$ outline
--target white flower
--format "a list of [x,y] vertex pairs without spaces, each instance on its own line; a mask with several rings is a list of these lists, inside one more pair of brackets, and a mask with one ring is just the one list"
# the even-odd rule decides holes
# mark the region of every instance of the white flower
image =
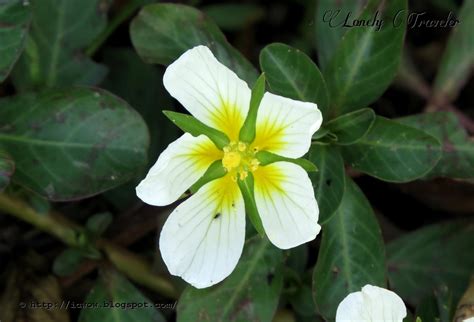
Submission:
[[472,318],[469,318],[465,320],[462,321],[464,322],[474,322],[474,317],[470,317]]
[[199,46],[186,52],[167,68],[164,77],[165,88],[175,98],[196,118],[205,124],[226,134],[230,143],[220,151],[208,137],[202,135],[195,137],[186,133],[167,147],[136,190],[139,197],[148,204],[160,206],[167,205],[175,201],[202,176],[213,162],[220,159],[227,174],[206,184],[174,210],[162,229],[159,242],[162,256],[171,274],[179,276],[197,288],[207,287],[221,281],[233,271],[241,255],[245,238],[245,209],[244,200],[237,181],[243,180],[251,173],[254,179],[254,194],[257,207],[265,232],[272,243],[283,250],[294,247],[314,239],[319,232],[318,218],[319,212],[312,185],[305,170],[292,162],[276,162],[262,167],[256,157],[257,151],[267,151],[289,158],[300,158],[309,150],[312,135],[321,126],[322,116],[316,104],[297,101],[265,92],[258,111],[255,140],[251,142],[239,142],[239,132],[248,113],[251,93],[248,85],[233,72],[218,61],[207,47]]
[[386,289],[370,285],[365,285],[361,291],[351,293],[344,298],[337,308],[336,317],[336,322],[402,322],[407,314],[406,308],[401,298],[395,293]]

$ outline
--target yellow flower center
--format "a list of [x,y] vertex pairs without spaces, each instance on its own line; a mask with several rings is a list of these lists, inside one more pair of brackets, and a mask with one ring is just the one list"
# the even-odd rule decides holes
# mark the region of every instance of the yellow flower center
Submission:
[[247,143],[240,142],[232,142],[227,146],[223,148],[224,154],[222,161],[222,164],[225,169],[231,176],[234,181],[237,181],[238,179],[243,180],[248,176],[248,172],[256,171],[259,165],[259,161],[255,158],[255,154],[258,152],[258,148],[250,148]]

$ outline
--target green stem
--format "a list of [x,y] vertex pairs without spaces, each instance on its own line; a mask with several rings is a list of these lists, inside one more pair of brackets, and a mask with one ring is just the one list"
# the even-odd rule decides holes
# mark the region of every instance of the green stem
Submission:
[[[69,246],[74,247],[84,247],[84,242],[80,237],[86,229],[69,220],[59,213],[51,212],[47,214],[41,214],[37,212],[20,199],[4,194],[0,194],[0,211],[27,222],[41,230],[54,236]],[[173,284],[169,280],[154,273],[150,264],[140,257],[117,245],[104,239],[98,239],[95,244],[90,246],[101,250],[110,261],[115,265],[117,269],[129,277],[133,281],[172,299],[177,299],[179,295]]]
[[85,53],[87,56],[92,57],[108,38],[113,32],[139,8],[140,8],[145,1],[143,0],[131,0],[121,7],[119,12],[113,17],[107,26],[103,31],[93,42],[86,50]]

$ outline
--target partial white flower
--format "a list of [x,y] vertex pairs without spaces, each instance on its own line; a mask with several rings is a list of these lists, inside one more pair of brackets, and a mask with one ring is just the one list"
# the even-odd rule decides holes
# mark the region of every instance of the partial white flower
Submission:
[[195,117],[203,123],[224,133],[229,139],[229,145],[220,150],[204,135],[194,137],[187,133],[168,146],[135,191],[144,202],[159,206],[167,205],[175,201],[204,174],[211,164],[219,159],[227,175],[206,184],[174,210],[165,224],[160,235],[160,252],[171,274],[179,276],[197,288],[207,287],[221,281],[233,271],[241,255],[245,237],[245,204],[237,182],[243,180],[251,173],[254,178],[254,191],[256,204],[265,230],[271,242],[281,249],[294,247],[314,239],[321,229],[318,223],[319,212],[312,185],[306,172],[301,167],[289,162],[276,162],[262,167],[256,157],[258,151],[268,151],[289,158],[301,158],[309,149],[312,136],[322,124],[322,115],[315,104],[298,101],[267,93],[263,97],[258,112],[256,124],[256,136],[254,142],[239,142],[240,130],[248,114],[251,92],[247,84],[233,72],[218,61],[207,47],[199,46],[187,51],[167,68],[164,77],[165,88],[175,98]]
[[469,318],[462,321],[464,322],[474,322],[474,317]]
[[365,285],[361,291],[351,293],[344,298],[337,308],[336,317],[336,322],[402,322],[407,315],[407,311],[404,303],[400,297],[395,293],[389,290],[375,286],[369,285]]

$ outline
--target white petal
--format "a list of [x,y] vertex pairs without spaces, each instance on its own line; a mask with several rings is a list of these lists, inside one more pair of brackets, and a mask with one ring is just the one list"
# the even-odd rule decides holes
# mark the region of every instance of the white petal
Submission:
[[160,236],[160,249],[162,257],[170,273],[181,277],[196,288],[208,287],[221,281],[233,271],[241,255],[245,238],[245,208],[242,196],[236,183],[231,180],[229,175],[209,183],[204,186],[195,194],[176,208],[165,223]]
[[216,148],[214,144],[210,139],[203,135],[196,137],[186,133],[169,145],[162,153],[147,175],[136,188],[137,196],[145,202],[152,205],[161,206],[169,204],[175,201],[194,183],[201,177],[212,163],[222,157],[222,152]]
[[240,129],[248,112],[251,92],[247,84],[228,68],[217,60],[209,49],[204,46],[197,46],[187,51],[167,68],[163,78],[165,89],[175,98],[194,116],[202,122],[227,134],[231,140],[237,141]]
[[395,293],[386,289],[370,285],[365,285],[360,292],[351,293],[344,298],[337,308],[336,317],[336,322],[360,322],[364,321],[371,322],[402,322],[407,314],[406,308],[401,298]]
[[469,318],[462,321],[464,322],[474,322],[474,317]]
[[295,158],[302,157],[309,150],[312,136],[320,127],[322,122],[322,115],[316,104],[294,100],[269,93],[265,93],[258,111],[256,129],[256,138],[253,145],[261,150],[266,150],[286,157]]
[[314,191],[310,180],[305,170],[299,166],[288,162],[277,162],[266,166],[260,167],[254,172],[254,186],[255,198],[259,214],[261,218],[264,229],[268,237],[273,244],[282,249],[286,249],[294,247],[314,239],[320,231],[321,227],[318,223],[319,213],[317,202],[314,196]]

